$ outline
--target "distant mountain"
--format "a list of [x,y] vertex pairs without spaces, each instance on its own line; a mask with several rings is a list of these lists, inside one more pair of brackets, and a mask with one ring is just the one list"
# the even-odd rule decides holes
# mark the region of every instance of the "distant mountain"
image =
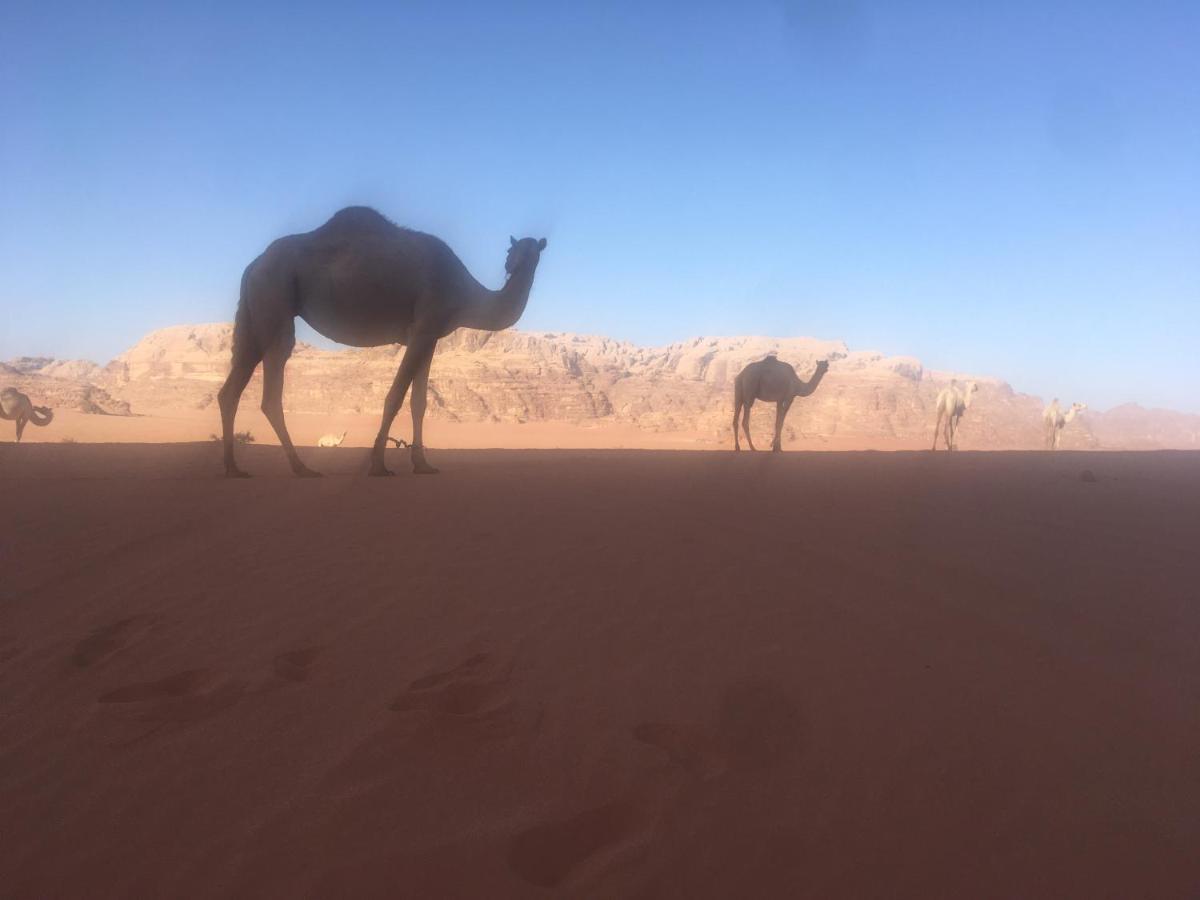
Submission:
[[[788,421],[788,435],[843,437],[886,446],[931,442],[935,396],[953,377],[978,380],[981,389],[960,430],[963,448],[1028,449],[1042,446],[1041,401],[994,378],[929,371],[917,359],[850,350],[843,342],[805,338],[726,337],[696,339],[652,349],[601,337],[511,330],[498,333],[461,330],[440,342],[430,377],[430,417],[458,421],[545,421],[633,424],[652,431],[690,431],[724,442],[730,437],[733,377],[747,364],[773,352],[807,378],[820,358],[830,360],[830,370],[817,392],[795,407]],[[232,328],[228,323],[172,327],[153,332],[103,368],[89,362],[23,358],[8,362],[31,390],[41,385],[40,403],[59,396],[65,405],[80,404],[108,412],[131,409],[148,414],[213,407],[229,363]],[[396,346],[330,351],[299,343],[287,370],[285,405],[289,410],[318,413],[380,411],[404,348]],[[1126,405],[1106,413],[1089,411],[1064,430],[1063,448],[1200,448],[1200,416]],[[258,404],[261,381],[257,374],[242,402]],[[68,383],[84,394],[66,395]]]

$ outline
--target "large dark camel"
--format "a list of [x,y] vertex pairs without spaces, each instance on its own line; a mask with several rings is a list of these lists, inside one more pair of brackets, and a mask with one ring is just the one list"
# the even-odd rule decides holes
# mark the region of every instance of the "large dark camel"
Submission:
[[496,331],[515,325],[524,311],[545,239],[510,239],[504,288],[491,291],[474,279],[450,248],[438,238],[397,226],[371,208],[353,207],[341,210],[317,230],[276,240],[244,272],[235,323],[231,371],[219,394],[223,431],[225,473],[230,477],[248,477],[234,463],[233,425],[240,396],[259,362],[263,363],[263,411],[276,433],[296,476],[318,476],[299,459],[285,425],[282,400],[284,367],[295,345],[294,320],[298,315],[321,334],[343,344],[363,347],[399,343],[407,347],[386,401],[371,457],[370,475],[393,475],[384,465],[384,452],[389,430],[411,384],[413,429],[411,455],[414,472],[428,475],[438,472],[425,459],[422,437],[430,364],[437,341],[461,326]]
[[31,423],[36,426],[43,427],[49,425],[53,418],[53,411],[46,407],[34,406],[29,397],[13,388],[9,387],[0,392],[0,419],[14,421],[16,425],[16,441],[20,443],[26,423]]
[[735,401],[733,419],[735,451],[740,451],[738,432],[739,416],[750,450],[755,451],[749,428],[751,408],[756,400],[775,402],[777,410],[772,451],[780,453],[782,429],[785,419],[795,397],[807,397],[813,393],[828,370],[829,364],[825,359],[817,362],[813,377],[807,382],[800,379],[792,366],[782,362],[772,355],[746,366],[735,379]]

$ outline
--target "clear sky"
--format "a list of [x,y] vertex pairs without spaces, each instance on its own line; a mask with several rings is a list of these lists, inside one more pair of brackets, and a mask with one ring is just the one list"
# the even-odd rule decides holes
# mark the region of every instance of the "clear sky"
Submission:
[[1200,412],[1200,8],[1196,0],[1009,0],[626,3],[193,3],[64,4],[7,0],[0,13],[0,359],[24,353],[108,360],[154,327],[232,318],[241,271],[276,235],[313,228],[344,204],[372,204],[398,222],[443,236],[483,282],[499,287],[509,233],[550,239],[522,327],[601,334],[656,345],[699,335],[755,334],[843,338],[854,348],[917,355],[929,366],[999,375],[1021,390],[1105,407],[1130,400]]

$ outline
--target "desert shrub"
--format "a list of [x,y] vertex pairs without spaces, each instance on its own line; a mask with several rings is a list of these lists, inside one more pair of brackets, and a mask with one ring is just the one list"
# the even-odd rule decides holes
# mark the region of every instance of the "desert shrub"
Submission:
[[[252,432],[248,431],[236,432],[233,439],[238,443],[245,444],[255,443],[255,439]],[[219,442],[223,439],[214,433],[210,433],[210,439],[215,442]]]

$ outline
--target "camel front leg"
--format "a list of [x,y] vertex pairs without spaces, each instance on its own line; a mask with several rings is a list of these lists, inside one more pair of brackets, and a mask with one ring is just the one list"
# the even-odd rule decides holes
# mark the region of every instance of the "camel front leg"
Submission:
[[946,440],[948,449],[952,451],[957,450],[957,433],[958,417],[951,415],[947,421],[947,427]]
[[734,448],[735,452],[740,452],[739,435],[739,418],[742,406],[742,401],[740,396],[736,396],[733,415],[733,426]]
[[942,426],[943,416],[941,411],[939,410],[934,432],[932,450],[936,451],[939,434],[942,430]]
[[781,452],[782,448],[781,442],[782,430],[783,424],[792,402],[791,400],[777,402],[777,411],[772,448],[772,452]]
[[411,403],[413,426],[413,438],[410,451],[414,474],[436,474],[440,471],[425,460],[423,438],[423,419],[426,411],[427,401],[428,378],[433,354],[432,350],[425,355],[422,363],[414,376]]
[[[371,462],[369,474],[373,476],[389,476],[395,474],[384,465],[384,452],[391,426],[402,404],[409,387],[422,366],[428,368],[427,356],[431,360],[436,338],[412,337],[407,347],[391,388],[385,400],[381,425],[372,449]],[[418,438],[414,434],[414,445]]]
[[742,420],[742,426],[750,451],[757,451],[753,443],[750,428],[750,417],[753,400],[751,399],[746,401],[743,407]]
[[24,429],[28,420],[26,416],[22,414],[19,414],[16,419],[16,443],[20,443]]

